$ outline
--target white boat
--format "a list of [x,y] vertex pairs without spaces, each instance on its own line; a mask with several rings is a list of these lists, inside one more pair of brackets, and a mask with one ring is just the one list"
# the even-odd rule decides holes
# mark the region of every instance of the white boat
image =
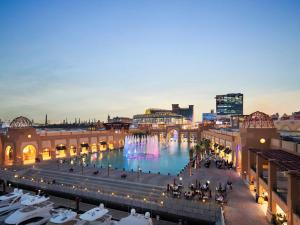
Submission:
[[15,199],[22,196],[23,194],[23,190],[15,188],[13,191],[14,192],[9,193],[5,195],[0,196],[0,206],[5,205]]
[[23,191],[19,189],[14,189],[14,191],[8,194],[1,196],[0,197],[0,222],[2,222],[12,213],[18,209],[21,208],[22,204],[21,203],[22,199],[26,198],[29,195],[27,194],[23,194]]
[[59,208],[57,209],[53,209],[51,212],[52,215],[47,225],[51,225],[58,224],[63,225],[61,224],[68,225],[76,225],[83,224],[77,217],[77,213],[69,209],[63,208]]
[[46,223],[51,217],[51,216],[50,212],[53,207],[53,203],[49,201],[45,201],[38,204],[24,207],[20,209],[19,209],[10,215],[5,219],[5,221],[4,225],[19,225],[23,224],[30,225],[40,225]]
[[131,212],[131,214],[127,217],[121,219],[117,224],[118,225],[153,225],[153,223],[149,212],[146,212],[145,215],[140,214],[136,213],[135,209],[132,209]]
[[112,216],[107,213],[110,212],[106,209],[105,209],[103,204],[101,203],[99,207],[96,207],[80,215],[80,217],[79,217],[81,220],[87,222],[84,224],[95,225],[109,225],[116,224],[111,220],[112,218]]
[[22,205],[26,206],[30,206],[44,202],[50,199],[49,198],[49,197],[42,196],[38,195],[29,195],[24,198],[22,198],[21,203]]

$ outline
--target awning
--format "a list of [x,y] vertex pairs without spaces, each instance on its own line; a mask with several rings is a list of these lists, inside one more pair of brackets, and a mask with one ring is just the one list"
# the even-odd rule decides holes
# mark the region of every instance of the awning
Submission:
[[233,151],[231,149],[227,148],[223,151],[227,154],[229,154]]
[[221,145],[219,146],[219,150],[222,150],[220,151],[224,150],[225,147]]
[[88,148],[89,146],[89,144],[87,143],[83,143],[82,142],[81,147],[85,147]]
[[218,147],[218,144],[216,143],[215,142],[214,147]]
[[100,145],[107,145],[107,142],[105,141],[100,141]]
[[66,150],[66,146],[64,145],[58,145],[60,146],[56,146],[56,150],[60,150],[58,151],[62,150]]

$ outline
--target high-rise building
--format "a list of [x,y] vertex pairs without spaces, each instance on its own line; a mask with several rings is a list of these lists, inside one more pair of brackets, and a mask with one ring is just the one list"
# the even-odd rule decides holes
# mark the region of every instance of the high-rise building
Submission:
[[221,95],[217,95],[216,98],[216,111],[217,115],[243,115],[243,94],[239,93],[231,93],[229,94]]

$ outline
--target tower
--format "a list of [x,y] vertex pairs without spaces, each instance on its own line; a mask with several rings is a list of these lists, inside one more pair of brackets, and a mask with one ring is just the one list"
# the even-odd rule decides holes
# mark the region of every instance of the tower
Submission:
[[45,120],[45,126],[49,125],[48,124],[47,114],[46,113]]

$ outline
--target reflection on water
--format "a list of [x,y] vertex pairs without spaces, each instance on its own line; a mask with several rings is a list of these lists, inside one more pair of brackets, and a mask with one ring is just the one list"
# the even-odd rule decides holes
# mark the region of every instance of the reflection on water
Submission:
[[123,150],[115,150],[103,152],[95,153],[91,154],[88,159],[89,163],[98,167],[106,167],[110,164],[114,168],[122,169],[123,168],[127,171],[133,170],[137,172],[140,167],[142,171],[148,173],[149,170],[152,173],[157,173],[166,174],[170,173],[170,174],[174,175],[178,174],[183,167],[188,163],[189,157],[188,150],[191,146],[186,143],[179,144],[174,142],[170,142],[168,146],[161,145],[159,149],[159,157],[149,159],[145,158],[132,159],[127,158],[123,154]]

